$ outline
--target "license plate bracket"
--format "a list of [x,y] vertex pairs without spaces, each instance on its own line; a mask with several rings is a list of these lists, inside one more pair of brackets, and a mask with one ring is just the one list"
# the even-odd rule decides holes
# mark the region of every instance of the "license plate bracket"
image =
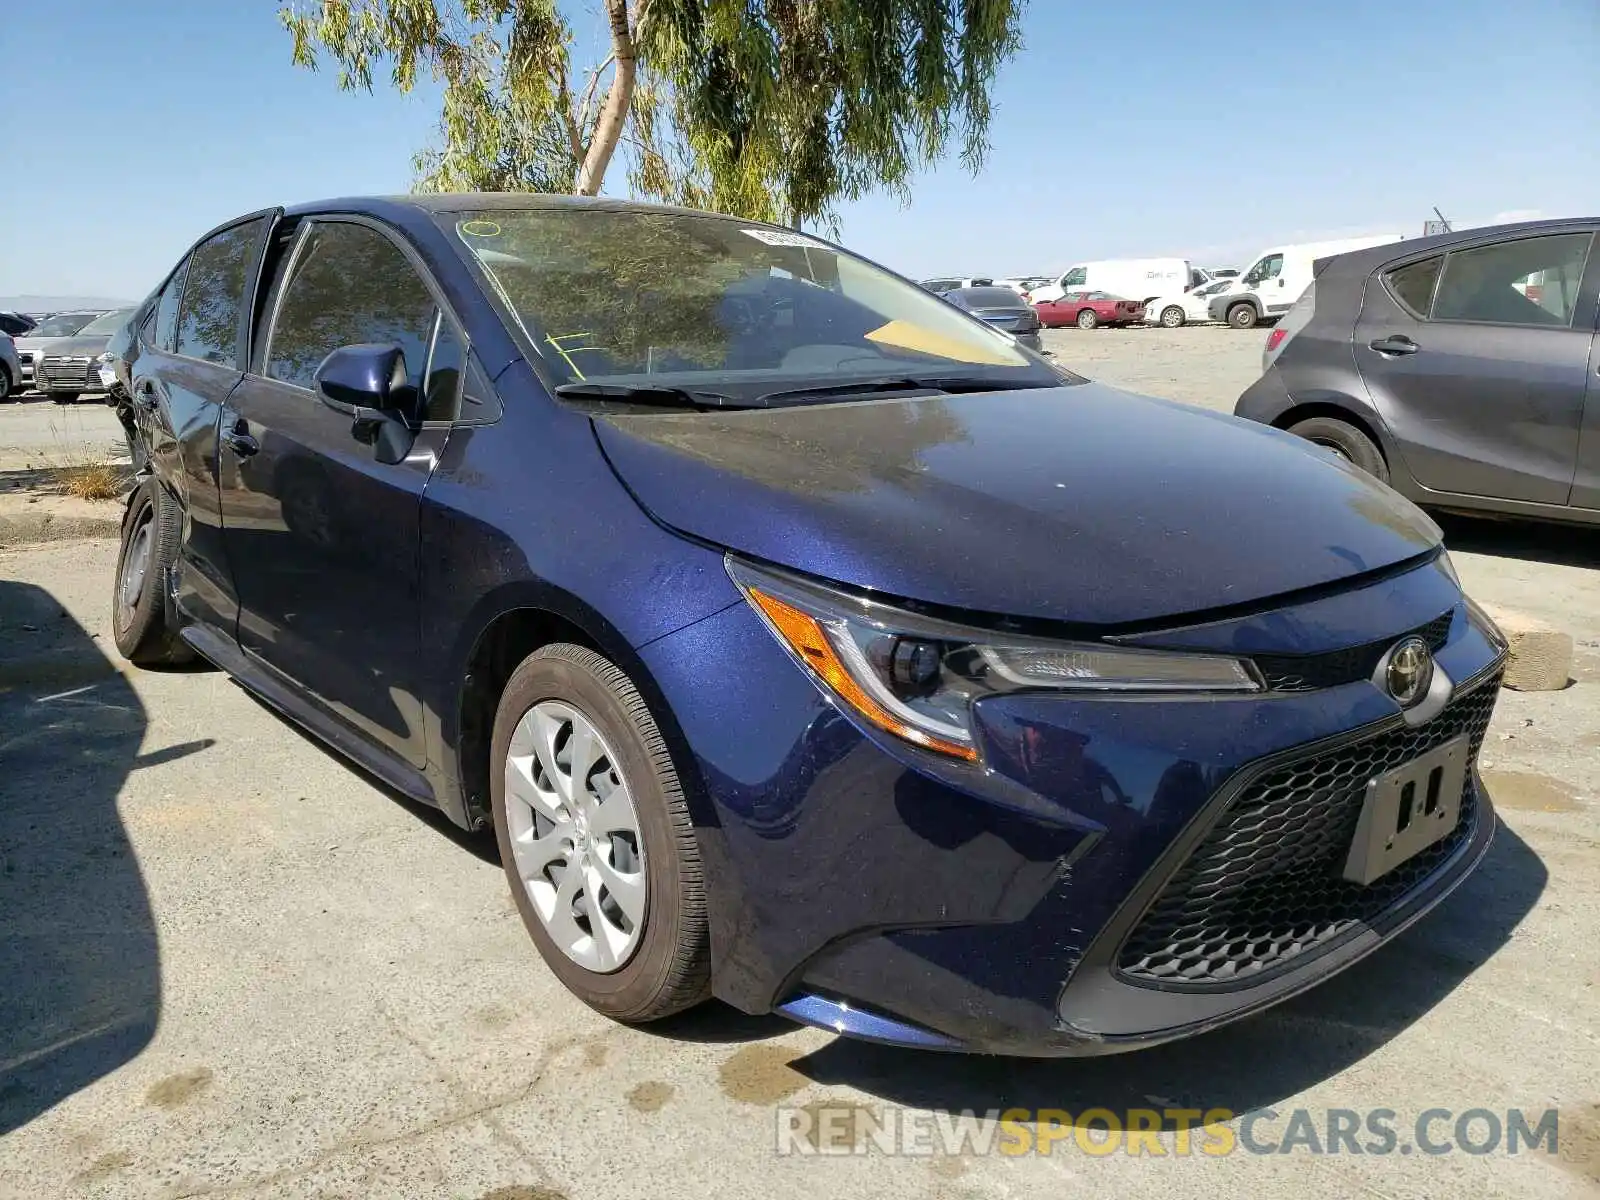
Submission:
[[1358,824],[1343,871],[1343,879],[1366,886],[1451,833],[1457,825],[1470,757],[1470,739],[1464,734],[1408,762],[1369,780]]

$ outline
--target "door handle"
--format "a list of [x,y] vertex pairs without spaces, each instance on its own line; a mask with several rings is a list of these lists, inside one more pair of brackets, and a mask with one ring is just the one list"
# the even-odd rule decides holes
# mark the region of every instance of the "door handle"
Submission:
[[1371,341],[1368,346],[1373,351],[1388,356],[1398,356],[1416,353],[1421,347],[1411,339],[1403,335],[1392,335]]
[[222,439],[240,458],[252,456],[260,450],[260,442],[248,433],[248,424],[241,418],[234,425],[232,429],[223,435]]

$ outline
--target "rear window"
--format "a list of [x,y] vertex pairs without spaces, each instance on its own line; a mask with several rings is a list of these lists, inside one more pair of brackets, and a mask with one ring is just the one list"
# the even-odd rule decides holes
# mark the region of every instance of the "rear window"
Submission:
[[968,302],[979,307],[999,307],[1012,308],[1021,307],[1024,303],[1017,293],[1008,288],[1000,287],[975,287],[962,290],[962,297]]

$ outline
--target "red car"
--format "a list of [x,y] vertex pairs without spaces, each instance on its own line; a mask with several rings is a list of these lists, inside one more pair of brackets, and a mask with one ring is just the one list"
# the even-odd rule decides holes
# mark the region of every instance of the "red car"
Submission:
[[1100,325],[1125,326],[1142,320],[1143,306],[1137,301],[1123,299],[1099,291],[1069,292],[1058,300],[1038,302],[1034,307],[1042,325],[1053,328],[1075,323],[1081,329],[1092,329]]

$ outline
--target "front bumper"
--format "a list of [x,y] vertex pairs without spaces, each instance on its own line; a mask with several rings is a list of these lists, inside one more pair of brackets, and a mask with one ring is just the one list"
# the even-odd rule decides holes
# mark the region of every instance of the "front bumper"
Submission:
[[48,393],[81,393],[106,391],[108,385],[102,382],[97,358],[82,356],[44,356],[37,359],[35,375],[37,390]]
[[[906,1045],[1026,1055],[1097,1054],[1165,1041],[1213,1027],[1293,995],[1362,956],[1439,902],[1480,860],[1493,830],[1493,814],[1472,779],[1457,832],[1429,869],[1374,911],[1354,909],[1333,933],[1230,977],[1226,963],[1210,977],[1162,980],[1129,966],[1129,940],[1186,863],[1274,770],[1392,736],[1405,720],[1393,701],[1366,679],[1323,688],[1224,698],[1139,699],[1034,692],[992,697],[976,706],[981,767],[937,759],[849,721],[800,672],[742,603],[646,647],[643,655],[687,742],[711,909],[715,992],[746,1012],[777,1011],[841,1032]],[[1144,645],[1250,653],[1323,653],[1397,636],[1452,611],[1436,662],[1457,685],[1457,697],[1436,722],[1470,704],[1476,739],[1488,722],[1502,646],[1469,612],[1442,571],[1431,564],[1342,594],[1274,612],[1140,638]]]

